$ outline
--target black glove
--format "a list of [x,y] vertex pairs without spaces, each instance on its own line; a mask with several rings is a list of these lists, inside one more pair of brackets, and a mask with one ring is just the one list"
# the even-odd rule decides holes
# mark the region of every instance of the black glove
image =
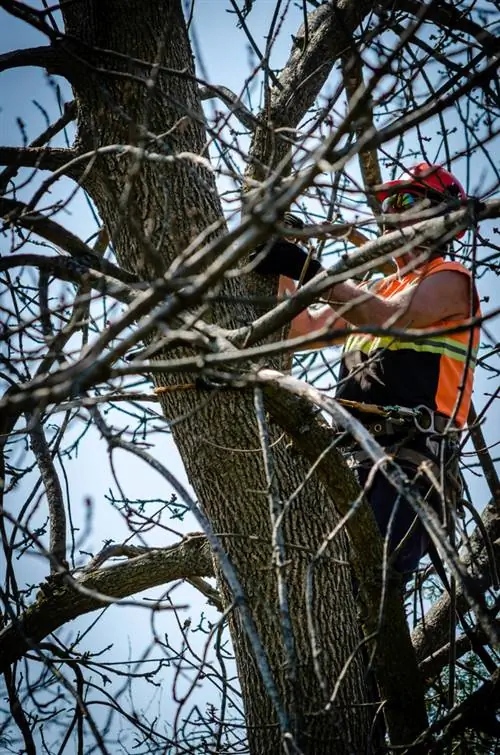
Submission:
[[303,230],[305,226],[304,222],[301,217],[289,212],[285,212],[283,216],[283,224],[288,227],[295,228],[301,230]]
[[[307,263],[307,267],[302,282],[307,283],[321,271],[322,267],[319,261],[312,258],[308,258],[308,254],[300,247],[296,244],[282,239],[280,239],[272,243],[272,244],[265,255],[254,268],[255,272],[264,275],[282,275],[297,281],[301,278],[303,268]],[[258,247],[249,257],[252,261],[261,256],[266,248],[265,244]]]

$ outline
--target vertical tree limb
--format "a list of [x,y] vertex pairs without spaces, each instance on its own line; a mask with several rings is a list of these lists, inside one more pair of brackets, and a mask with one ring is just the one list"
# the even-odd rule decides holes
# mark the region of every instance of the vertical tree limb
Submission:
[[60,570],[60,565],[66,566],[66,514],[62,490],[53,459],[45,435],[41,421],[33,415],[27,415],[28,426],[31,426],[30,433],[31,447],[36,459],[45,490],[49,509],[50,529],[49,551],[51,555],[50,569],[53,574]]

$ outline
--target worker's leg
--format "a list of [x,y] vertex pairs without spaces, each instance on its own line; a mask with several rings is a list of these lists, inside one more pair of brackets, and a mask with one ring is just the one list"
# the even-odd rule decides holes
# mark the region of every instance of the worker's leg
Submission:
[[[369,482],[369,469],[361,468],[357,471],[360,484],[366,489],[366,496],[374,513],[379,528],[383,536],[388,538],[389,554],[399,549],[394,558],[393,566],[398,572],[409,574],[417,569],[420,560],[427,551],[429,546],[429,539],[424,527],[416,515],[414,510],[407,500],[398,494],[396,490],[381,472],[377,472]],[[432,490],[428,479],[418,474],[416,468],[410,465],[405,465],[404,470],[409,479],[415,479],[415,489],[430,505],[437,506],[436,493]]]

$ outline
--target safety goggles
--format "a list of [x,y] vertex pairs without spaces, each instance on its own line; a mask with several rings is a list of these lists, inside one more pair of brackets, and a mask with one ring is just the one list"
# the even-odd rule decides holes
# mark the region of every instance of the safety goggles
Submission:
[[385,214],[402,213],[406,212],[414,207],[423,200],[424,196],[408,192],[396,192],[398,193],[391,194],[384,199],[381,206],[382,213]]

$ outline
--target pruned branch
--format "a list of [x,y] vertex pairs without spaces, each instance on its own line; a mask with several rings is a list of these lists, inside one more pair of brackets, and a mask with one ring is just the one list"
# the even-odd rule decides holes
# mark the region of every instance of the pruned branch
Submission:
[[[175,580],[214,576],[211,553],[207,540],[203,535],[190,535],[174,546],[150,551],[121,563],[104,568],[76,573],[75,577],[59,574],[56,578],[42,586],[35,603],[27,609],[23,615],[13,619],[0,633],[0,673],[51,633],[79,616],[101,608],[106,605],[156,586],[166,584]],[[98,594],[109,597],[105,603]]]

